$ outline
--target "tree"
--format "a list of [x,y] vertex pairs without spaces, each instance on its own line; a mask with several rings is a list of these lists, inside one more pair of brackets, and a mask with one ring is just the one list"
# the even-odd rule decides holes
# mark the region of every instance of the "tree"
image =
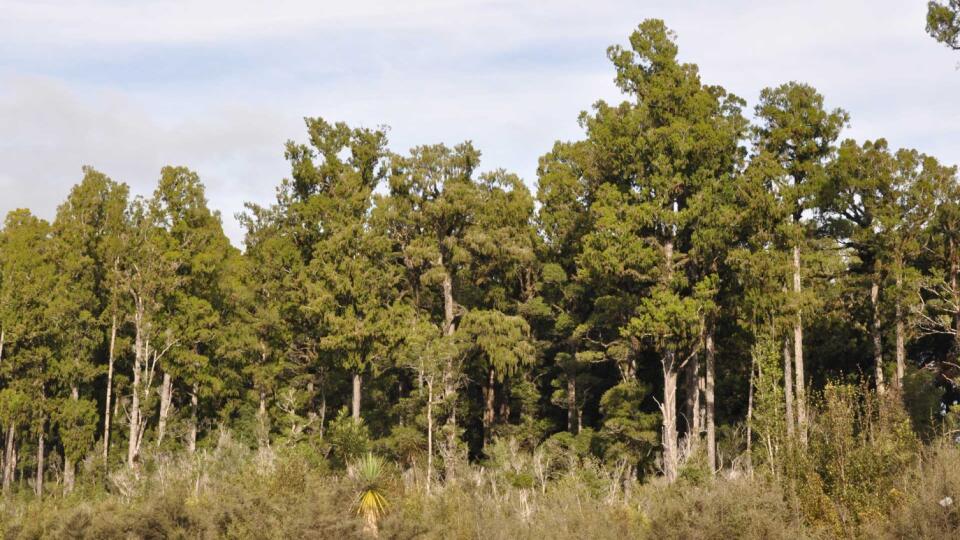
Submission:
[[493,425],[495,420],[496,382],[503,382],[506,377],[515,373],[523,367],[531,365],[534,359],[534,351],[529,339],[530,327],[522,317],[506,315],[498,310],[476,310],[469,311],[464,317],[457,335],[462,355],[478,355],[485,377],[482,384],[484,402],[482,422],[484,447],[491,442]]
[[539,300],[550,309],[549,325],[538,333],[550,346],[545,352],[562,374],[564,381],[557,397],[567,411],[567,430],[576,434],[580,431],[585,394],[584,379],[591,355],[589,335],[593,332],[590,324],[597,321],[590,317],[589,289],[577,278],[578,268],[576,262],[583,247],[583,238],[591,229],[590,208],[595,198],[598,180],[591,169],[592,147],[587,140],[574,143],[556,142],[552,150],[539,159],[537,200],[540,207],[536,216],[537,226],[543,240],[538,246],[538,258],[541,264]]
[[176,342],[176,335],[163,327],[163,308],[177,286],[177,265],[164,257],[162,230],[153,218],[147,202],[138,198],[131,203],[128,216],[128,234],[124,241],[124,250],[119,259],[120,282],[128,295],[132,307],[129,316],[134,332],[133,359],[128,416],[127,466],[134,469],[137,464],[148,417],[143,411],[143,406],[149,403],[158,364]]
[[[449,342],[456,331],[458,319],[467,311],[459,299],[461,291],[457,286],[460,271],[469,261],[470,254],[465,245],[465,238],[475,206],[476,191],[473,182],[473,174],[479,162],[480,153],[469,143],[463,143],[452,149],[443,145],[423,146],[412,149],[409,156],[393,156],[389,180],[390,198],[384,201],[384,214],[390,236],[397,245],[400,253],[412,302],[422,320],[436,322]],[[442,392],[441,407],[446,419],[446,450],[451,457],[457,450],[457,398],[463,375],[457,361],[458,355],[446,354],[441,380]]]
[[167,333],[170,337],[168,354],[161,366],[163,377],[160,395],[160,408],[157,443],[162,442],[168,417],[172,411],[175,381],[180,380],[186,384],[191,403],[187,439],[188,450],[196,449],[201,394],[209,395],[222,387],[227,377],[227,365],[216,365],[216,354],[220,341],[220,328],[226,306],[223,286],[229,262],[236,254],[223,232],[219,215],[208,208],[204,188],[197,174],[183,167],[165,167],[150,203],[151,218],[156,225],[155,239],[163,261],[172,272],[170,295],[166,300],[163,311]]
[[787,288],[793,291],[792,309],[794,313],[793,336],[793,358],[797,424],[801,441],[806,441],[806,376],[804,372],[802,254],[814,236],[813,223],[807,219],[809,212],[815,209],[815,196],[825,177],[825,161],[833,154],[835,141],[849,117],[843,109],[825,110],[823,96],[809,85],[792,82],[776,87],[762,90],[755,114],[759,122],[754,128],[754,151],[767,166],[766,171],[773,175],[772,186],[791,220],[781,227],[781,241],[785,249],[792,252],[792,281]]
[[[308,270],[308,308],[320,318],[324,333],[319,342],[320,350],[331,356],[337,364],[351,374],[352,382],[351,412],[355,422],[361,419],[362,375],[370,369],[375,375],[378,369],[385,366],[388,354],[400,338],[397,328],[405,307],[399,301],[400,268],[391,242],[382,229],[371,222],[373,192],[386,173],[383,163],[386,140],[384,132],[361,129],[348,129],[344,124],[317,129],[313,142],[322,149],[335,141],[353,157],[346,162],[324,163],[336,171],[315,197],[323,229],[313,247],[313,256]],[[330,154],[323,159],[339,159]]]
[[277,210],[248,204],[247,212],[239,218],[246,229],[244,257],[238,261],[239,280],[234,305],[237,309],[234,319],[240,354],[247,354],[243,370],[251,382],[257,400],[258,442],[262,447],[269,442],[269,400],[276,398],[293,367],[288,358],[292,336],[291,314],[297,310],[291,299],[299,266],[302,262],[297,248],[285,231]]
[[7,215],[0,244],[0,271],[3,277],[0,293],[0,314],[4,335],[3,358],[0,364],[0,375],[9,388],[3,395],[4,418],[7,422],[4,485],[8,490],[12,479],[12,463],[16,461],[15,439],[18,427],[30,426],[29,433],[36,436],[36,477],[34,488],[37,496],[42,496],[45,474],[46,436],[51,404],[47,401],[51,388],[55,330],[51,322],[52,293],[55,289],[56,275],[50,225],[25,210],[13,210]]
[[[608,254],[622,253],[601,258],[609,268],[627,270],[640,287],[638,299],[629,308],[629,320],[619,331],[633,349],[625,357],[636,358],[638,344],[646,343],[659,356],[664,386],[661,408],[663,427],[663,470],[669,480],[675,480],[678,468],[677,437],[677,378],[680,371],[696,356],[701,344],[703,316],[711,307],[710,278],[696,272],[689,255],[692,219],[691,202],[706,185],[733,172],[738,156],[737,147],[743,124],[739,111],[740,100],[719,88],[702,85],[696,65],[679,63],[673,33],[659,20],[647,20],[630,36],[630,49],[613,46],[607,52],[617,71],[616,84],[635,100],[613,107],[601,101],[594,108],[594,114],[581,116],[590,140],[597,148],[602,174],[612,181],[601,191],[591,211],[597,211],[596,228],[601,235],[584,240],[586,244],[602,241]],[[585,248],[583,261],[595,258]],[[633,261],[632,267],[624,268],[624,261]]]
[[851,266],[867,280],[869,288],[870,316],[869,326],[874,353],[875,383],[880,392],[884,387],[883,352],[884,335],[882,321],[881,293],[884,282],[892,278],[893,284],[889,289],[895,305],[896,347],[896,366],[894,385],[900,389],[905,368],[905,310],[902,304],[911,300],[904,295],[905,281],[917,282],[909,278],[911,266],[915,266],[920,247],[919,242],[923,222],[932,210],[932,186],[919,167],[924,158],[914,151],[903,150],[892,154],[885,140],[865,141],[862,146],[851,140],[842,142],[836,159],[830,166],[829,180],[824,185],[824,198],[820,204],[830,228],[839,241],[856,252],[857,262]]
[[960,50],[960,0],[946,0],[946,4],[936,1],[928,1],[928,6],[926,30],[930,36],[954,50]]
[[[110,259],[121,226],[127,200],[127,187],[114,182],[92,168],[84,168],[84,179],[73,188],[65,203],[59,207],[52,229],[57,278],[50,308],[51,321],[56,330],[54,371],[59,384],[69,392],[69,400],[65,400],[57,407],[61,438],[64,446],[64,491],[69,492],[73,489],[76,463],[93,442],[97,419],[93,389],[89,385],[100,372],[98,353],[104,343],[105,334],[102,328],[111,305],[112,288],[110,282],[113,263]],[[112,351],[111,347],[108,369],[108,387],[112,384]],[[108,425],[104,432],[105,441],[109,436]]]

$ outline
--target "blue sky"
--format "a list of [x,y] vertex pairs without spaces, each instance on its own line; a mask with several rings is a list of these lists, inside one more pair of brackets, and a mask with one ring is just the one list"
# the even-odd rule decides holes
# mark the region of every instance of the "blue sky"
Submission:
[[0,212],[24,206],[49,219],[87,163],[132,186],[135,193],[149,194],[164,164],[186,165],[198,171],[206,184],[211,205],[222,212],[227,232],[236,244],[243,236],[233,216],[248,201],[268,203],[288,169],[282,155],[285,139],[303,140],[303,116],[318,116],[367,126],[390,125],[391,148],[401,152],[417,144],[471,140],[484,152],[483,167],[517,171],[533,189],[537,158],[558,139],[578,139],[577,115],[598,99],[618,100],[605,50],[609,44],[622,43],[643,18],[660,17],[677,32],[682,60],[699,64],[705,82],[722,85],[754,104],[760,89],[796,79],[816,86],[830,105],[848,109],[853,120],[844,135],[858,139],[886,137],[894,147],[915,147],[953,165],[960,162],[960,57],[924,34],[925,0],[634,1],[373,1],[327,2],[319,0],[97,1],[0,0]]

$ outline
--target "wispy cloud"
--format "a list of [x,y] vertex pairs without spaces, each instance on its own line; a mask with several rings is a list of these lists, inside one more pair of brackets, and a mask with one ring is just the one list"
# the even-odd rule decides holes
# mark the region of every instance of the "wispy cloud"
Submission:
[[556,140],[579,137],[576,115],[598,98],[617,99],[605,53],[606,45],[622,42],[641,19],[659,16],[678,32],[682,58],[698,63],[707,81],[723,85],[751,101],[762,87],[796,79],[816,85],[832,105],[848,108],[854,117],[848,135],[860,138],[887,137],[894,145],[914,146],[952,162],[960,162],[960,73],[954,69],[960,58],[924,36],[923,3],[898,0],[804,1],[630,1],[586,2],[485,1],[349,2],[222,0],[169,2],[7,0],[0,9],[0,159],[0,212],[27,205],[48,218],[79,176],[80,165],[91,164],[148,194],[163,164],[182,164],[197,169],[206,181],[212,205],[222,211],[229,235],[237,242],[242,234],[232,217],[247,200],[267,202],[287,170],[282,154],[283,140],[302,137],[302,116],[318,115],[367,125],[390,124],[392,146],[399,151],[420,143],[471,139],[484,151],[486,166],[514,169],[534,185],[536,160]]

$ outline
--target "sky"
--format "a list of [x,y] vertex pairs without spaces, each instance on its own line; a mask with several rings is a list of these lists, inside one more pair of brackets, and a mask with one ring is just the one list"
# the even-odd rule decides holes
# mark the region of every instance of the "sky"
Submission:
[[594,0],[590,1],[328,0],[0,0],[0,214],[23,206],[50,220],[87,164],[130,186],[135,194],[150,195],[163,165],[184,165],[200,173],[211,206],[221,212],[228,237],[239,247],[243,235],[235,217],[246,201],[269,204],[281,179],[290,173],[282,152],[286,140],[305,141],[304,117],[318,116],[366,127],[389,126],[390,149],[401,153],[418,144],[473,142],[483,152],[482,169],[504,168],[517,173],[535,190],[537,159],[557,141],[582,138],[576,117],[599,99],[620,101],[605,50],[611,44],[625,44],[630,33],[646,18],[662,18],[677,34],[681,61],[698,63],[704,82],[721,85],[748,101],[751,110],[761,89],[794,80],[811,84],[824,94],[828,106],[849,110],[852,121],[843,136],[861,140],[885,137],[893,147],[913,147],[951,165],[960,163],[960,55],[933,41],[924,31],[926,0]]

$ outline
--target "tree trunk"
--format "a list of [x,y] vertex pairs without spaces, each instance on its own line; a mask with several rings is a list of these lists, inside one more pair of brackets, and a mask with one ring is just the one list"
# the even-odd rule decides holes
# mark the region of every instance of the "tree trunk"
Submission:
[[319,434],[321,441],[324,437],[325,429],[325,420],[327,408],[326,396],[325,391],[325,387],[321,386],[321,400],[319,418]]
[[35,487],[35,493],[37,497],[43,497],[43,487],[45,467],[44,461],[45,453],[45,419],[41,419],[37,442],[37,461]]
[[361,418],[361,391],[362,379],[360,373],[354,373],[352,380],[352,417],[355,422],[359,422]]
[[[677,410],[676,398],[677,388],[677,378],[676,351],[671,350],[668,345],[667,350],[661,351],[661,361],[664,383],[664,394],[661,406],[662,422],[663,470],[668,482],[676,481],[678,471]],[[664,244],[664,284],[668,289],[671,285],[673,270],[673,230],[671,236]],[[675,201],[672,208],[676,211]]]
[[567,370],[567,395],[566,395],[568,431],[574,434],[579,434],[580,430],[577,424],[578,414],[577,400],[576,375],[572,370]]
[[700,393],[700,366],[699,355],[695,355],[694,357],[689,359],[684,369],[685,386],[686,386],[685,394],[684,413],[686,417],[687,429],[687,442],[690,451],[696,447],[699,440],[701,429],[701,425],[700,410],[701,406]]
[[[950,262],[949,279],[953,306],[960,306],[960,289],[958,289],[958,273],[960,273],[960,264],[955,243],[952,237],[949,240],[949,256]],[[960,358],[960,311],[954,313],[954,343],[953,347],[954,359]]]
[[705,366],[704,383],[705,413],[707,456],[707,462],[712,473],[718,469],[716,450],[715,407],[715,353],[714,330],[712,322],[706,336],[705,349]]
[[[447,419],[447,447],[451,451],[455,448],[457,436],[456,431],[456,381],[457,375],[454,371],[453,358],[448,358],[443,378],[444,386],[444,402],[450,409]],[[450,272],[445,269],[442,282],[442,292],[444,304],[444,325],[443,332],[445,336],[452,336],[455,331],[455,307],[453,293],[453,281]],[[438,260],[438,265],[443,267],[444,262],[442,254]]]
[[755,355],[751,355],[751,363],[748,393],[747,415],[746,424],[746,450],[749,469],[752,475],[752,442],[753,408],[755,381],[756,363]]
[[111,411],[112,389],[112,383],[114,367],[114,357],[116,334],[117,328],[116,315],[112,315],[111,330],[108,353],[108,365],[104,419],[103,453],[103,457],[105,465],[109,463],[109,452],[111,429]]
[[795,423],[794,410],[795,402],[793,392],[793,369],[789,338],[785,336],[783,353],[784,359],[783,367],[784,375],[785,418],[786,428],[788,438],[792,438],[795,434]]
[[157,435],[156,446],[160,447],[164,438],[169,415],[171,411],[173,392],[172,379],[168,372],[164,372],[161,385],[160,394],[160,406],[157,429]]
[[875,379],[877,392],[881,394],[885,391],[883,365],[882,342],[882,330],[879,297],[879,284],[875,278],[871,285],[871,290],[870,295],[872,310],[872,319],[871,330],[874,353],[875,371]]
[[198,385],[194,383],[191,389],[190,399],[191,403],[191,418],[188,436],[188,452],[192,454],[196,452],[196,446],[198,430]]
[[427,407],[427,444],[428,448],[426,482],[426,493],[430,495],[433,470],[433,416],[432,412],[433,398],[433,380],[432,375],[427,381],[428,396]]
[[259,404],[257,417],[258,419],[258,447],[263,448],[269,446],[269,429],[267,419],[266,392],[261,388],[259,391]]
[[131,404],[129,416],[129,431],[127,463],[129,468],[135,468],[137,461],[137,457],[140,438],[140,391],[142,366],[146,359],[144,357],[145,352],[143,338],[143,327],[144,323],[142,305],[138,305],[135,317],[135,348]]
[[[75,482],[75,460],[64,450],[63,488],[64,494],[68,494],[73,491]],[[71,400],[77,402],[79,398],[79,390],[77,385],[71,385]]]
[[4,466],[2,484],[2,489],[4,494],[8,493],[13,480],[15,460],[15,440],[16,432],[15,425],[12,420],[7,429],[7,433],[5,439]]
[[495,373],[493,367],[489,367],[487,381],[483,386],[484,408],[482,420],[483,434],[483,445],[485,449],[490,444],[492,437],[492,429],[495,417]]
[[678,471],[676,403],[677,377],[675,352],[667,351],[661,361],[664,381],[664,394],[661,409],[663,419],[662,434],[663,456],[663,471],[668,482],[676,480]]
[[801,442],[805,444],[807,439],[806,434],[806,426],[807,420],[805,394],[805,383],[804,368],[802,311],[799,304],[802,290],[801,285],[801,269],[800,250],[799,246],[795,246],[793,252],[794,273],[793,278],[794,291],[798,305],[794,330],[794,354],[795,374],[796,420]]
[[896,387],[902,390],[903,379],[905,371],[905,324],[901,299],[902,276],[899,270],[896,279],[895,323],[896,341]]

